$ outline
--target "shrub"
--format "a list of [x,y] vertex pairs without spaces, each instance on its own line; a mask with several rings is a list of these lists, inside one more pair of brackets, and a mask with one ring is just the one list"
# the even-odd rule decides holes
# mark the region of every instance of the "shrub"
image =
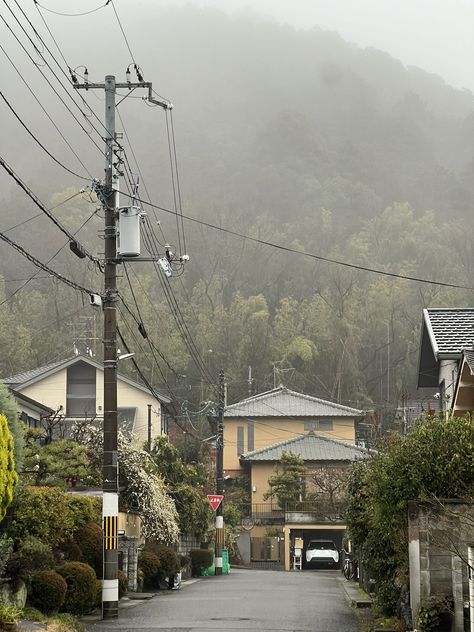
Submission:
[[213,551],[208,549],[196,549],[190,551],[190,555],[192,568],[192,573],[194,577],[200,576],[203,570],[211,566],[213,561]]
[[24,540],[28,535],[36,537],[48,545],[55,546],[68,534],[74,531],[74,514],[69,505],[69,495],[57,488],[25,486],[19,491],[14,504],[14,518],[8,530],[9,535],[17,542]]
[[96,584],[95,591],[96,589],[94,605],[97,609],[101,607],[102,599],[102,580],[98,579],[96,580]]
[[93,523],[100,525],[101,521],[102,503],[101,498],[82,496],[75,494],[68,494],[69,501],[68,505],[74,516],[74,533],[88,523]]
[[122,571],[120,570],[118,571],[119,591],[119,599],[121,599],[128,591],[128,578],[126,574]]
[[36,571],[51,569],[55,564],[54,557],[50,546],[37,538],[28,536],[21,544],[19,549],[11,555],[6,566],[6,571],[8,575],[14,579],[20,578],[26,579]]
[[31,588],[29,596],[29,602],[35,607],[42,611],[49,613],[55,612],[59,610],[64,602],[68,586],[64,578],[55,571],[52,570],[48,571],[40,571],[34,574],[31,581]]
[[18,480],[18,476],[15,470],[14,457],[14,447],[12,435],[9,429],[6,415],[0,414],[0,520],[4,519],[8,506],[12,503],[14,490]]
[[70,535],[66,535],[58,544],[54,549],[54,553],[57,560],[61,563],[68,561],[83,561],[83,555],[81,549],[75,540]]
[[102,531],[99,525],[94,522],[88,522],[79,529],[75,535],[75,539],[81,550],[83,555],[83,561],[93,567],[98,578],[102,577],[103,570],[102,541]]
[[451,630],[451,623],[453,607],[453,602],[451,597],[442,597],[434,595],[423,601],[420,607],[418,617],[418,628],[420,632],[425,632],[447,630]]
[[96,598],[96,576],[93,568],[86,564],[79,562],[68,562],[57,569],[58,573],[66,580],[67,586],[67,590],[65,600],[62,609],[67,612],[79,615],[84,614],[91,610]]
[[146,543],[145,550],[151,552],[156,555],[159,561],[160,567],[159,572],[158,570],[159,579],[163,579],[175,575],[180,569],[180,562],[178,554],[173,549],[162,544],[152,543]]
[[151,588],[155,588],[159,586],[160,576],[160,561],[157,555],[151,551],[147,550],[144,550],[140,552],[138,560],[138,566],[143,574],[143,581],[144,587]]

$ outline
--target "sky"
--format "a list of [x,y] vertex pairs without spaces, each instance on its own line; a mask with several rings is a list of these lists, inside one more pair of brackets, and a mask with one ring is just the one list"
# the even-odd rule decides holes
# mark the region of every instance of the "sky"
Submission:
[[[386,51],[406,65],[415,65],[429,72],[440,75],[448,83],[458,88],[467,88],[474,91],[474,0],[230,0],[160,0],[160,4],[172,6],[190,4],[215,7],[230,12],[243,10],[268,15],[279,21],[304,29],[318,26],[326,30],[336,31],[345,39],[362,47],[373,47]],[[134,0],[118,0],[117,6],[124,2],[130,2]],[[155,4],[157,0],[147,0]]]

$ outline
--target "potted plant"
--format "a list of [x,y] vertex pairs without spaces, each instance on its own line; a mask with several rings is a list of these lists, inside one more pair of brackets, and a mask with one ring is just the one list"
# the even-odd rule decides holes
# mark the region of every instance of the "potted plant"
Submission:
[[0,630],[17,630],[17,625],[21,617],[22,611],[19,607],[13,604],[4,603],[0,603]]
[[440,632],[450,632],[452,623],[453,605],[452,597],[445,597],[433,595],[421,603],[418,618],[418,630],[421,632],[435,631]]

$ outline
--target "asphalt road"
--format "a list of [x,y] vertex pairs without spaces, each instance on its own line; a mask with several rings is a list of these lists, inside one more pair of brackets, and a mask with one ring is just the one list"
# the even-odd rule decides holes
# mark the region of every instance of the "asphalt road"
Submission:
[[87,626],[90,632],[120,631],[125,632],[139,631],[144,632],[160,631],[165,632],[209,632],[219,630],[226,632],[244,631],[251,632],[357,632],[358,626],[356,615],[351,609],[342,587],[340,571],[324,571],[288,572],[231,569],[230,576],[203,578],[189,585],[184,584],[180,591],[165,591],[153,599],[132,608],[121,609],[118,621],[98,622]]

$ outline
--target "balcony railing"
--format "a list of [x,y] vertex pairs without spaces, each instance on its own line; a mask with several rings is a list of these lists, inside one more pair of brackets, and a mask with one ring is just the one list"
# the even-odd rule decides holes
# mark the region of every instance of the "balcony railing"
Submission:
[[280,525],[287,523],[293,523],[308,524],[312,523],[335,524],[339,524],[344,522],[344,507],[342,502],[338,501],[330,501],[326,499],[314,501],[304,501],[288,505],[282,510],[277,504],[271,503],[261,503],[244,505],[243,510],[243,524]]

